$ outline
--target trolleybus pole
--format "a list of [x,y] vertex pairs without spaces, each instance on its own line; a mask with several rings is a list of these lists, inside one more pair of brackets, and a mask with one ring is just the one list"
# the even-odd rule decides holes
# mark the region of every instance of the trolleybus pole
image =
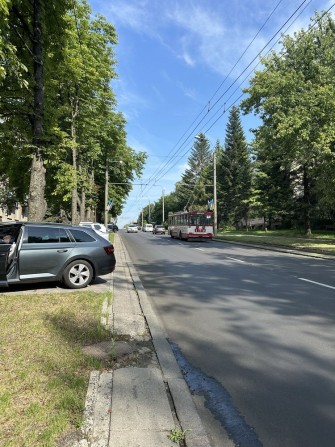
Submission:
[[213,156],[213,178],[214,176],[213,186],[214,192],[213,190],[214,208],[214,214],[213,231],[215,237],[217,233],[217,185],[216,176],[217,178],[216,171],[216,152],[214,149]]

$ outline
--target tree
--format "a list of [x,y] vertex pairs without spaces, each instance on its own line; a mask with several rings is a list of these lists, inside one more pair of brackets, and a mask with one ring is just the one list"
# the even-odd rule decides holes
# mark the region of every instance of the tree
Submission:
[[335,24],[330,14],[317,15],[307,31],[302,30],[293,37],[287,36],[283,37],[283,49],[277,54],[273,51],[268,57],[261,59],[265,69],[256,73],[245,92],[249,94],[248,98],[241,103],[245,113],[255,112],[264,122],[256,132],[255,145],[260,156],[280,159],[293,172],[300,172],[295,177],[296,212],[302,214],[305,231],[307,235],[311,234],[311,214],[316,205],[316,186],[323,175],[318,168],[328,154],[334,151],[335,129],[333,123],[333,117],[335,113],[335,55],[333,50],[335,43]]
[[290,226],[295,218],[294,213],[295,208],[294,195],[294,188],[292,180],[293,172],[273,151],[273,154],[268,154],[265,158],[262,153],[259,153],[254,167],[252,186],[253,186],[251,198],[252,199],[251,210],[254,217],[264,217],[264,226],[271,228],[274,221],[280,220],[284,226]]
[[180,209],[206,209],[208,201],[212,196],[209,187],[213,185],[213,156],[210,150],[210,144],[204,134],[199,134],[196,139],[188,159],[188,167],[182,177],[180,182],[176,184],[176,194]]
[[224,151],[217,142],[218,159],[217,168],[218,189],[219,195],[218,215],[225,224],[238,226],[242,219],[247,220],[249,215],[251,191],[251,181],[252,177],[251,162],[248,148],[241,123],[239,109],[234,106],[230,111],[229,118],[227,124]]
[[[44,195],[45,187],[45,161],[48,142],[45,119],[45,72],[50,66],[53,58],[48,57],[51,44],[60,40],[61,30],[64,24],[63,17],[68,5],[66,0],[61,0],[56,4],[42,0],[9,0],[8,5],[8,19],[7,26],[1,30],[1,39],[7,42],[4,48],[4,55],[9,56],[6,62],[1,87],[1,116],[4,118],[0,137],[5,140],[7,136],[9,142],[2,149],[8,159],[13,149],[17,152],[17,159],[26,164],[30,160],[30,169],[20,169],[24,173],[29,172],[29,216],[31,220],[42,220],[46,210],[46,203]],[[9,172],[15,168],[18,160],[14,160],[9,166]],[[60,46],[54,45],[53,53],[56,53]],[[26,179],[23,175],[21,185],[15,180],[19,188]],[[59,28],[56,33],[55,22]],[[48,33],[43,32],[48,28]]]
[[[86,0],[60,0],[56,2],[41,0],[0,0],[0,25],[0,101],[0,173],[3,189],[1,196],[4,200],[29,204],[30,220],[41,220],[45,217],[70,220],[74,223],[88,216],[92,218],[104,212],[104,190],[106,166],[110,166],[114,180],[124,184],[111,189],[110,194],[115,195],[113,212],[120,213],[125,199],[131,188],[130,181],[142,171],[146,156],[142,153],[137,154],[126,143],[125,120],[121,113],[116,112],[116,99],[110,84],[111,79],[116,78],[113,46],[118,42],[114,27],[101,16],[92,17],[92,12]],[[121,169],[109,162],[116,159],[124,161]]]
[[85,0],[74,5],[73,11],[67,15],[67,30],[60,68],[57,72],[56,78],[60,99],[60,119],[69,141],[69,155],[65,169],[66,177],[70,172],[71,196],[71,214],[73,223],[77,223],[85,214],[86,191],[91,183],[87,173],[92,173],[92,160],[96,160],[100,157],[104,158],[104,167],[107,163],[114,146],[108,140],[109,126],[116,130],[119,124],[113,122],[113,118],[118,116],[114,111],[116,101],[110,86],[110,80],[116,77],[114,69],[115,63],[113,50],[112,46],[118,42],[114,27],[101,16],[91,19],[92,10]]

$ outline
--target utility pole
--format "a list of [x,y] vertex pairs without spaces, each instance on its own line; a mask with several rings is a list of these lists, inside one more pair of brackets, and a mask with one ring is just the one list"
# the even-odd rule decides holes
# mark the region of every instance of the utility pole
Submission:
[[216,171],[216,152],[214,149],[213,156],[213,178],[214,176],[213,186],[214,192],[213,190],[214,208],[214,217],[213,228],[214,236],[216,236],[217,232],[217,181],[216,176],[217,178]]
[[105,172],[105,188],[104,207],[104,224],[107,229],[108,221],[108,201],[109,177],[109,165],[108,158],[106,159]]
[[164,226],[165,216],[165,211],[164,198],[164,194],[165,192],[163,188],[162,191],[162,223]]

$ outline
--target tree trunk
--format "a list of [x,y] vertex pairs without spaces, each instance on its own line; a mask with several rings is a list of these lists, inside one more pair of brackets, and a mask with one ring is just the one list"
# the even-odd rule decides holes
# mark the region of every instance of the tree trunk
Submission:
[[[86,215],[87,220],[92,221],[96,221],[95,214],[95,209],[92,209],[90,205],[87,210]],[[93,170],[90,177],[90,187],[89,191],[91,195],[93,193],[94,185],[94,170]]]
[[77,181],[77,149],[75,144],[74,143],[72,150],[72,163],[74,179],[74,185],[72,191],[72,207],[71,220],[72,224],[78,224],[77,202],[78,202]]
[[75,121],[78,114],[78,102],[75,98],[71,100],[72,111],[71,128],[72,150],[72,162],[73,172],[74,180],[73,178],[72,201],[72,215],[71,220],[72,224],[79,224],[78,215],[78,192],[77,169],[77,159],[78,155],[77,151],[76,134],[76,123]]
[[84,188],[82,188],[81,195],[80,212],[80,219],[81,221],[85,221],[86,219],[85,213],[86,209],[86,193]]
[[33,123],[33,139],[34,151],[31,168],[31,173],[29,195],[29,220],[34,221],[39,221],[44,219],[47,208],[47,204],[44,196],[45,188],[45,175],[46,171],[44,167],[43,152],[43,138],[44,92],[43,58],[42,35],[42,12],[40,0],[34,0],[33,5],[34,10],[33,19],[33,40],[32,45],[34,60],[34,100]]
[[47,204],[44,198],[45,182],[45,173],[46,171],[44,167],[43,159],[34,154],[31,167],[30,187],[29,196],[29,221],[41,221],[44,219],[47,208]]
[[311,214],[310,192],[310,181],[308,173],[308,169],[306,165],[304,165],[303,170],[303,178],[304,200],[304,224],[305,236],[309,237],[310,236],[312,235],[311,227],[310,212]]

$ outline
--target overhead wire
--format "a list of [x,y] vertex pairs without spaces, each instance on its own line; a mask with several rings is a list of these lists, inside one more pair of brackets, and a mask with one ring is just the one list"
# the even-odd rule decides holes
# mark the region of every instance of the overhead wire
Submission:
[[[205,115],[189,133],[188,136],[165,164],[152,175],[147,182],[148,186],[141,191],[137,198],[150,191],[155,184],[149,185],[154,177],[155,183],[163,178],[191,149],[190,147],[180,155],[178,155],[204,119],[228,91],[259,56],[261,52],[260,51],[257,55],[234,81],[211,107],[208,107],[207,113]],[[275,7],[265,22],[244,51],[230,72],[212,96],[208,104],[215,96],[231,72],[236,66],[258,35],[280,4],[283,0],[280,0]],[[262,52],[284,27],[307,1],[308,0],[304,0],[279,29],[262,49]],[[205,105],[197,117],[188,128],[178,142],[184,137],[192,126],[201,115],[205,109]],[[206,132],[211,128],[232,105],[231,104],[227,110],[226,107],[224,111],[220,116]],[[178,160],[166,170],[165,168],[178,156]],[[309,1],[303,10],[310,4],[312,0]],[[302,12],[295,19],[290,26],[294,23]],[[237,99],[239,100],[243,95],[243,94]],[[207,123],[211,121],[212,117]],[[157,176],[161,174],[161,177]]]
[[[296,15],[299,10],[308,0],[304,0],[296,9],[278,30],[271,38],[263,47],[252,60],[244,69],[239,75],[228,87],[220,96],[213,105],[211,109],[213,109],[230,89],[241,77],[259,57],[261,53],[274,39],[282,30],[292,18]],[[186,149],[188,150],[182,154],[179,158],[176,163],[175,163],[166,170],[165,171],[161,171],[162,175],[158,179],[158,181],[172,169],[178,163],[180,159],[184,157],[190,149]],[[220,116],[220,117],[227,111],[226,107],[224,111]],[[313,1],[309,0],[306,7]],[[298,16],[293,22],[290,26],[297,20]],[[200,121],[199,125],[202,123]],[[212,128],[213,126],[209,127]]]
[[[148,186],[152,183],[152,179],[155,179],[155,183],[163,178],[191,149],[189,148],[181,154],[180,153],[189,139],[205,118],[217,104],[221,101],[224,96],[250,67],[260,55],[263,50],[267,47],[297,13],[303,5],[304,7],[290,25],[286,28],[285,33],[291,27],[311,2],[311,0],[306,5],[304,5],[308,0],[304,0],[296,9],[284,23],[257,55],[240,74],[219,97],[214,104],[209,107],[205,115],[195,127],[192,127],[203,113],[206,107],[204,107],[178,141],[172,150],[176,147],[181,140],[188,134],[187,138],[185,138],[183,142],[166,163],[154,173],[147,182],[147,186],[140,194],[148,193],[155,184]],[[204,133],[207,133],[227,111],[243,97],[244,93],[241,94],[233,103],[226,107],[226,103],[234,94],[250,75],[250,72],[238,86],[220,108],[205,124],[206,125],[212,121],[220,110],[224,109],[220,116],[208,127]],[[235,68],[246,52],[279,6],[282,0],[280,0],[275,7],[267,19],[237,61],[229,73],[221,83],[207,104],[211,104],[210,103],[222,86],[228,77]],[[177,156],[178,160],[172,166],[168,167]],[[324,14],[328,13],[334,6],[333,4]],[[251,74],[260,63],[260,60],[255,67],[251,70]],[[273,45],[268,52],[278,43],[279,39]],[[192,128],[191,133],[188,131]]]
[[[203,132],[205,134],[211,129],[226,111],[227,111],[241,99],[245,94],[243,92],[222,114],[216,119],[212,125]],[[317,24],[321,18],[333,9],[335,5],[335,3],[334,3],[321,15],[320,19],[315,20],[315,23],[308,28],[307,33],[311,31]],[[233,94],[238,90],[249,77],[250,75],[261,62],[259,61],[257,65],[255,66],[251,72],[249,72],[242,82],[239,84],[232,94],[228,99],[230,99]],[[271,47],[264,57],[270,52],[273,47]],[[274,44],[274,46],[278,43],[280,39]],[[287,31],[290,27],[286,30]]]
[[[206,104],[201,110],[180,138],[173,148],[169,153],[168,156],[173,152],[172,157],[171,155],[170,160],[172,160],[176,157],[179,149],[174,150],[179,143],[189,131],[192,128],[191,133],[198,127],[201,122],[197,124],[198,125],[194,128],[191,127],[194,125],[203,113],[208,106],[207,112],[205,116],[209,113],[213,106],[209,106],[211,102],[226,80],[245,54],[257,37],[273,15],[283,0],[279,0],[276,5],[267,18],[263,24],[249,43],[235,64],[225,78],[221,83],[212,96]],[[149,179],[149,182],[160,174],[164,168],[168,161],[162,167],[158,168],[158,171],[153,174]],[[183,141],[182,146],[188,141]]]

